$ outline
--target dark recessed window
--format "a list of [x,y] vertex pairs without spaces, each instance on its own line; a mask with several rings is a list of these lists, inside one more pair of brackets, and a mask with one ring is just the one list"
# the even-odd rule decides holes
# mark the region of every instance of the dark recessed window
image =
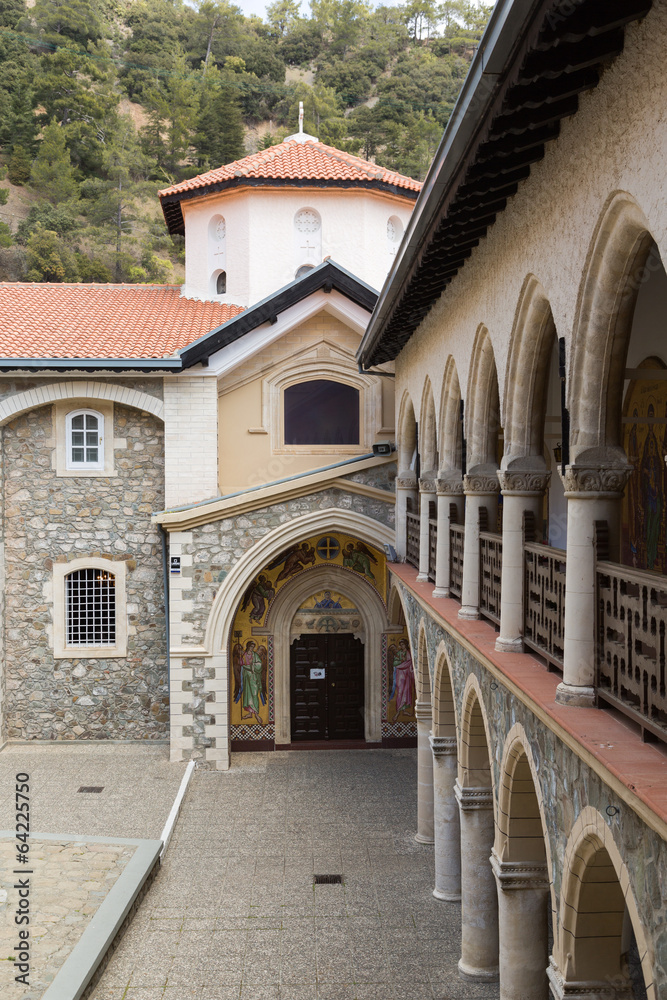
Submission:
[[226,294],[226,271],[222,271],[217,275],[216,286],[216,290],[217,294]]
[[359,391],[349,385],[327,380],[314,380],[290,386],[284,390],[284,424],[286,445],[342,445],[359,444]]

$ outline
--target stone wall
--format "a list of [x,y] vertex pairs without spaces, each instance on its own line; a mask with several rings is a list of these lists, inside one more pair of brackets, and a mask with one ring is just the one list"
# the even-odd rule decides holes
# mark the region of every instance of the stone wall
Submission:
[[[123,440],[124,446],[114,450],[114,478],[59,478],[53,468],[54,432],[53,406],[46,406],[23,414],[3,427],[4,475],[2,485],[6,585],[5,612],[6,736],[11,739],[165,739],[168,731],[168,695],[162,561],[159,531],[150,523],[151,512],[164,505],[163,432],[161,421],[150,415],[116,403],[114,410],[114,437]],[[126,658],[53,659],[53,563],[92,555],[127,561],[128,652]],[[161,384],[153,380],[120,382],[154,395],[161,395]],[[26,382],[5,380],[0,389],[18,391],[33,387]]]
[[[496,801],[501,778],[501,763],[508,733],[516,723],[520,723],[526,734],[528,746],[537,764],[546,831],[550,846],[552,865],[550,874],[559,910],[565,848],[574,823],[584,808],[589,805],[604,816],[627,866],[642,922],[655,945],[655,983],[667,983],[667,887],[662,876],[667,869],[667,843],[644,823],[598,776],[495,677],[491,678],[482,664],[424,611],[406,587],[394,578],[404,604],[413,652],[418,651],[420,622],[424,623],[432,689],[438,646],[444,643],[450,669],[457,719],[460,724],[466,680],[472,674],[479,679],[484,696],[483,708],[489,725],[491,765]],[[609,806],[617,808],[612,817],[606,812]]]

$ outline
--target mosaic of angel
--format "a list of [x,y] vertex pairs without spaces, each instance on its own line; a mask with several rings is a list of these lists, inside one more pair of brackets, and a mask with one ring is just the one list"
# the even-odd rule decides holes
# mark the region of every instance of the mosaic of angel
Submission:
[[235,684],[235,703],[241,701],[242,719],[254,720],[257,724],[263,724],[259,715],[260,705],[265,706],[267,702],[268,682],[268,655],[266,646],[262,645],[258,647],[254,640],[249,640],[244,647],[239,641],[235,644],[232,651],[232,659]]
[[253,609],[250,613],[250,621],[255,622],[260,622],[263,620],[266,608],[266,601],[270,602],[275,595],[275,590],[269,580],[264,574],[260,574],[245,592],[241,607],[241,611],[245,611],[249,603],[252,602]]
[[392,685],[388,699],[390,703],[395,697],[396,710],[391,721],[395,723],[402,712],[413,713],[414,697],[414,682],[412,658],[407,639],[401,638],[398,644],[389,646],[387,655],[388,671]]
[[371,562],[377,565],[377,559],[369,548],[362,542],[357,540],[355,544],[348,542],[343,551],[343,564],[344,566],[364,575],[375,583],[375,577],[371,568]]
[[284,564],[282,569],[275,581],[276,585],[283,580],[287,579],[301,571],[307,564],[315,563],[315,549],[305,541],[293,546],[274,560],[267,568],[267,570],[273,570]]

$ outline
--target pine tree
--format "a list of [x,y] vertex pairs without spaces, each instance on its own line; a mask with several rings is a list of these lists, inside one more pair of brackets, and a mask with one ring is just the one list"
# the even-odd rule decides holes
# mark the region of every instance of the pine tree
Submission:
[[45,197],[54,204],[60,203],[78,197],[78,187],[73,175],[70,154],[67,148],[64,130],[53,119],[44,131],[38,154],[32,165],[31,176],[32,185],[41,190]]
[[202,110],[199,116],[198,127],[198,134],[195,141],[198,155],[203,165],[209,165],[214,168],[245,156],[244,135],[241,113],[232,87],[223,83],[220,87],[208,92],[204,97]]
[[7,176],[11,183],[18,185],[23,185],[29,181],[31,168],[31,159],[27,150],[22,146],[18,144],[14,146],[8,165],[8,172]]
[[25,13],[25,5],[24,0],[0,0],[0,27],[14,28],[19,20]]

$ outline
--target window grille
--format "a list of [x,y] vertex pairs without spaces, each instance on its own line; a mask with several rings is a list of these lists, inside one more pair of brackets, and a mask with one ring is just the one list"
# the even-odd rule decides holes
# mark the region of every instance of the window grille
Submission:
[[73,413],[68,415],[68,468],[101,468],[103,464],[103,420],[102,415],[87,411]]
[[97,568],[88,568],[73,572],[66,577],[66,602],[67,646],[114,646],[116,641],[116,611],[115,578],[113,574]]

